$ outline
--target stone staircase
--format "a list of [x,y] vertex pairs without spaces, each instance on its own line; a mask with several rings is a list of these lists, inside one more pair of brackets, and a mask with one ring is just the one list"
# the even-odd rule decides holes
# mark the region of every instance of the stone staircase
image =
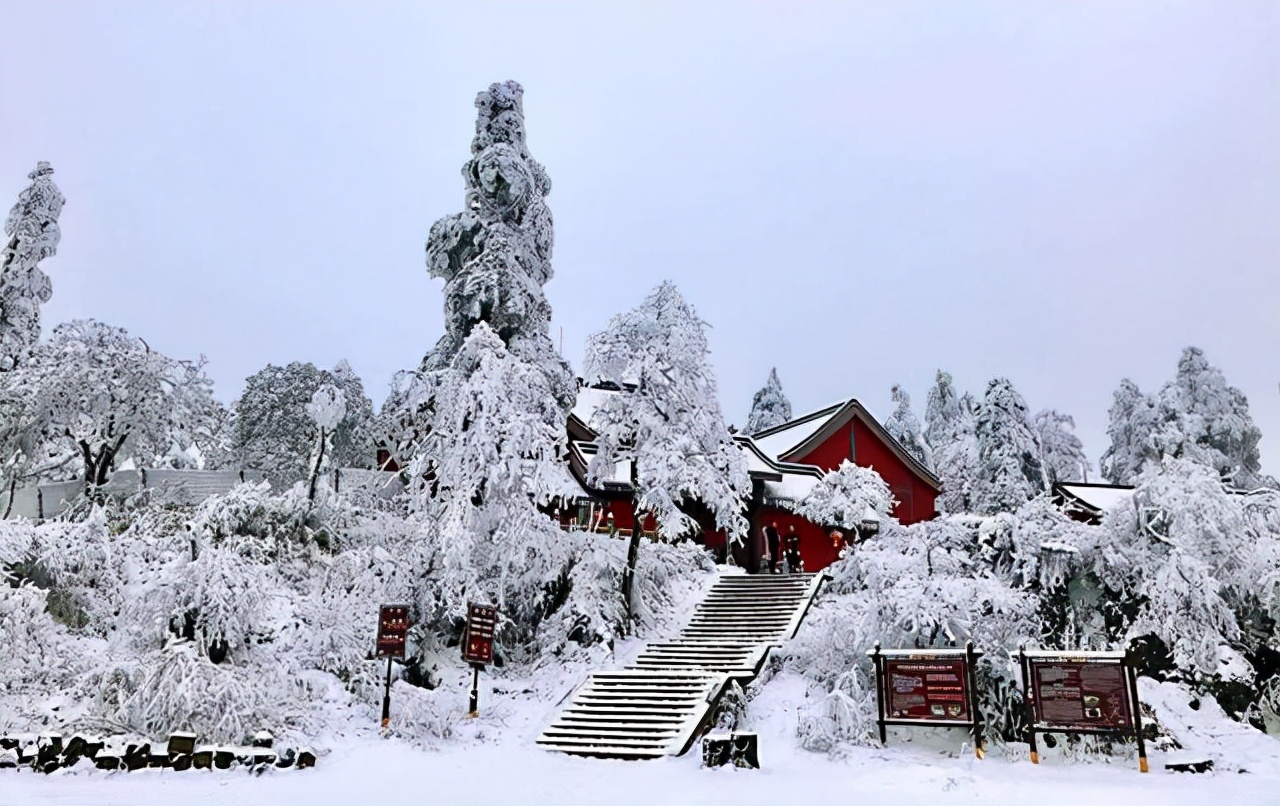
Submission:
[[717,701],[732,680],[744,685],[758,674],[770,649],[793,637],[824,578],[815,574],[771,575],[722,575],[696,608],[688,624],[677,638],[647,646],[627,669],[592,673],[570,704],[536,741],[545,749],[580,755],[634,759],[683,754],[708,727]]

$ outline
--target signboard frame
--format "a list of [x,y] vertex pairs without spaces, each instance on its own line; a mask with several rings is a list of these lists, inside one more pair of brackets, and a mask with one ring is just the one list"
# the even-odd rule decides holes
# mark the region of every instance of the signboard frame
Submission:
[[[1136,672],[1127,652],[1028,650],[1022,646],[1017,653],[1022,678],[1026,723],[1025,732],[1032,763],[1039,764],[1037,733],[1059,733],[1106,736],[1135,739],[1138,750],[1140,772],[1150,771],[1142,730],[1141,709],[1136,682]],[[1074,679],[1082,713],[1080,718],[1068,720],[1046,715],[1046,683],[1052,683],[1056,689],[1069,692]],[[1084,669],[1116,669],[1119,674],[1119,681],[1108,681],[1112,687],[1119,683],[1118,693],[1096,689],[1090,694],[1085,688]],[[1104,714],[1114,693],[1120,694],[1119,710],[1115,711],[1115,719],[1107,723]],[[1099,719],[1099,727],[1088,727],[1086,719]],[[1044,671],[1053,671],[1053,681],[1047,681]],[[1097,717],[1089,716],[1088,710],[1097,710]],[[1093,708],[1088,705],[1091,698],[1094,702]]]
[[409,605],[381,605],[379,611],[379,623],[376,641],[375,658],[394,658],[402,660],[405,658],[405,649],[406,637],[409,626]]
[[493,662],[493,644],[498,618],[498,611],[496,607],[469,603],[467,619],[462,638],[463,661],[472,664],[487,665]]
[[381,726],[384,730],[389,726],[390,710],[390,692],[393,660],[398,659],[403,661],[406,655],[406,639],[410,623],[409,618],[410,606],[406,604],[384,605],[379,607],[378,628],[375,645],[375,659],[387,658],[387,668],[381,718]]
[[[887,726],[936,727],[967,728],[973,737],[975,754],[980,760],[985,754],[982,717],[977,701],[976,663],[983,653],[975,651],[972,642],[967,642],[963,649],[882,649],[878,642],[868,655],[872,658],[875,669],[877,702],[877,724],[882,744],[887,742]],[[900,709],[891,708],[903,693],[912,696],[914,707],[928,707],[932,713],[905,716]],[[909,680],[910,691],[901,688],[900,680]],[[960,713],[950,713],[959,702]],[[960,700],[955,700],[959,687]],[[918,672],[914,677],[905,673]]]

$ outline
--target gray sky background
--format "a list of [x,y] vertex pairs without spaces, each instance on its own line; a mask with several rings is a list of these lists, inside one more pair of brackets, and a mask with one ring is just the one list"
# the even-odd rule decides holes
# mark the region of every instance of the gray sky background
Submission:
[[233,401],[247,376],[268,363],[350,361],[377,403],[394,371],[414,366],[441,333],[442,286],[425,275],[423,244],[433,221],[460,208],[477,91],[507,77],[524,83],[530,150],[550,171],[556,231],[553,334],[576,367],[586,337],[670,277],[707,320],[725,416],[740,424],[772,365],[797,412],[855,395],[883,418],[893,382],[910,390],[919,417],[937,367],[978,395],[993,375],[1009,376],[1034,410],[1050,405],[1073,415],[1097,470],[1112,392],[1126,375],[1150,392],[1172,376],[1182,347],[1197,344],[1247,396],[1263,435],[1263,468],[1280,475],[1280,7],[1273,2],[551,4],[28,2],[0,2],[0,206],[8,210],[37,160],[51,160],[66,198],[59,254],[43,264],[55,283],[44,326],[87,316],[125,327],[172,357],[207,356],[220,399]]

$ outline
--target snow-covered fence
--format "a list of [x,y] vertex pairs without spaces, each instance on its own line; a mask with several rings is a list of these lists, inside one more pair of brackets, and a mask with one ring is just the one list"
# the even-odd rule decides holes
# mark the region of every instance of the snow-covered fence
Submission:
[[[213,496],[225,493],[241,482],[258,482],[266,477],[262,472],[254,470],[223,470],[213,471],[160,469],[118,470],[102,490],[108,495],[117,498],[123,498],[145,490],[151,493],[153,503],[196,505]],[[85,482],[78,480],[27,486],[0,492],[0,514],[8,513],[6,517],[36,520],[57,516],[72,507],[84,494]],[[327,484],[336,491],[364,491],[390,500],[404,491],[404,485],[397,474],[354,468],[340,468],[327,474]]]

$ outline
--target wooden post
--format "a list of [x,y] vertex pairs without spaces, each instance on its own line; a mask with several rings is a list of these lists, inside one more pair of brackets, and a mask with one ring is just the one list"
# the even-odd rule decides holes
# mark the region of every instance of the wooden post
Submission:
[[382,705],[381,727],[385,729],[389,726],[390,704],[390,691],[392,668],[392,658],[388,656],[387,665],[386,683]]
[[478,717],[478,683],[481,664],[472,664],[473,672],[473,680],[470,695],[469,710],[468,717]]
[[1123,664],[1125,680],[1128,687],[1132,719],[1139,758],[1139,769],[1141,773],[1149,773],[1149,767],[1143,732],[1136,680],[1136,671],[1130,661],[1130,657],[1127,652]]
[[877,642],[874,646],[872,656],[875,669],[877,697],[877,703],[878,717],[877,722],[881,744],[887,743],[887,733],[885,705],[885,701],[887,694],[887,689],[885,684],[883,666],[883,657],[881,653],[881,645]]
[[967,641],[965,649],[966,653],[967,686],[970,712],[973,723],[974,750],[976,758],[983,759],[985,755],[982,714],[979,707],[976,680],[976,665],[978,657],[972,641]]
[[1035,732],[1035,711],[1033,703],[1034,695],[1034,687],[1031,677],[1030,666],[1025,651],[1025,644],[1019,648],[1019,660],[1021,669],[1025,710],[1027,724],[1025,730],[1030,752],[1030,759],[1033,764],[1039,764],[1038,747]]

